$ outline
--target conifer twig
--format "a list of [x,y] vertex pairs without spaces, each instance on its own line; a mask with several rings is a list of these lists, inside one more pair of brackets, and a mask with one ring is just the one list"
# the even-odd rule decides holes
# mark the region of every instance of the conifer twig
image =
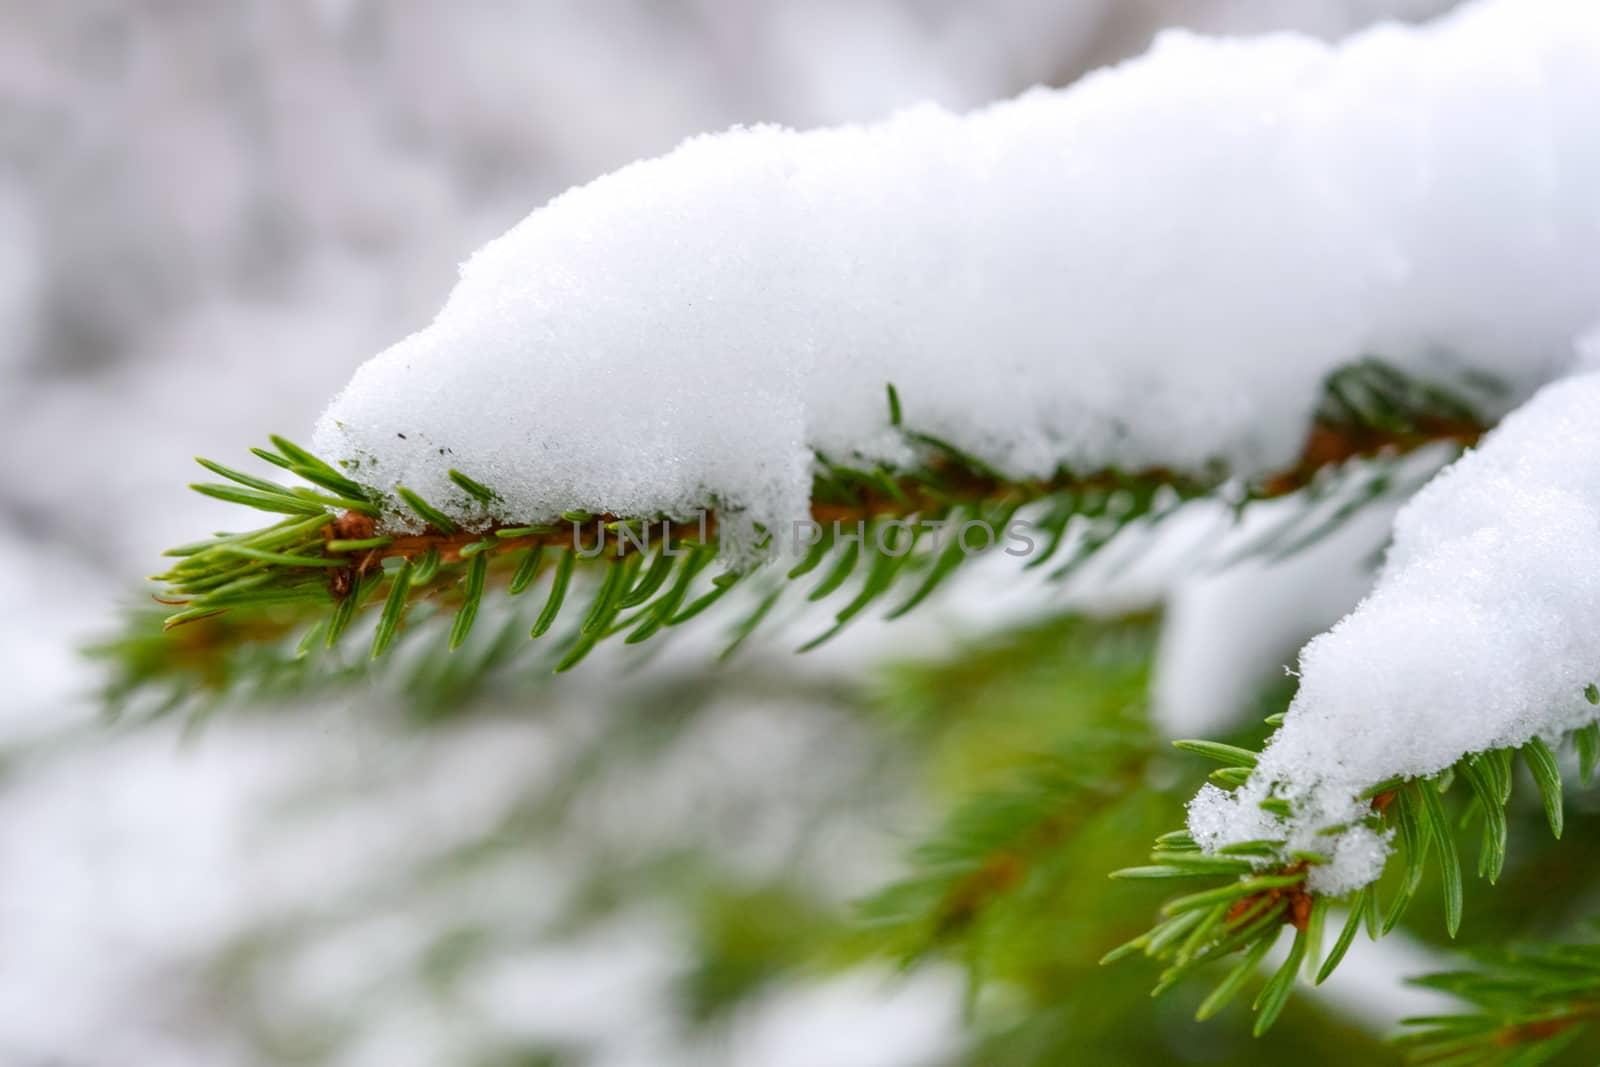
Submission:
[[[158,601],[178,609],[164,619],[169,630],[209,626],[211,633],[172,644],[166,665],[158,648],[132,634],[99,649],[121,667],[112,689],[124,696],[240,641],[272,641],[320,623],[322,641],[331,647],[364,617],[378,620],[369,645],[374,657],[394,648],[415,605],[425,601],[456,612],[448,644],[461,646],[471,634],[486,589],[506,589],[512,597],[542,587],[544,607],[530,634],[558,631],[557,670],[571,669],[605,638],[622,633],[632,645],[700,615],[760,568],[746,566],[709,574],[720,533],[715,509],[696,516],[628,516],[571,511],[536,523],[495,521],[488,516],[499,495],[466,472],[450,472],[463,503],[483,510],[483,521],[464,525],[406,487],[386,497],[282,437],[254,455],[307,483],[290,486],[202,459],[222,481],[194,485],[199,493],[283,516],[270,527],[218,536],[174,549]],[[1021,509],[1028,508],[1043,539],[1027,566],[1052,565],[1051,576],[1064,579],[1129,526],[1155,524],[1227,483],[1226,471],[1199,478],[1168,471],[1058,471],[1046,480],[1009,480],[975,457],[911,426],[900,398],[889,386],[888,421],[919,457],[913,468],[855,467],[818,455],[813,491],[814,543],[733,632],[736,646],[769,614],[781,591],[814,571],[810,599],[850,592],[833,625],[803,648],[829,640],[881,599],[895,618],[920,605],[973,553],[962,537],[935,548],[923,529],[978,523],[991,547]],[[1353,460],[1401,457],[1429,445],[1467,446],[1478,438],[1485,424],[1466,403],[1369,360],[1335,374],[1301,458],[1294,467],[1242,488],[1239,504],[1291,495]],[[585,621],[576,633],[556,627],[566,608]],[[607,575],[594,589],[574,582],[574,571]],[[206,685],[222,685],[228,673],[199,669]],[[396,529],[402,516],[412,531]]]
[[[1348,897],[1350,918],[1329,955],[1320,962],[1312,956],[1318,985],[1333,973],[1361,924],[1375,941],[1399,924],[1417,895],[1431,861],[1438,867],[1447,933],[1454,938],[1461,924],[1463,893],[1455,820],[1447,811],[1446,796],[1467,794],[1464,819],[1480,819],[1481,835],[1476,868],[1479,877],[1495,884],[1504,868],[1508,840],[1506,807],[1512,794],[1514,759],[1519,756],[1536,784],[1551,832],[1559,839],[1563,826],[1562,782],[1553,752],[1537,738],[1518,749],[1496,749],[1462,757],[1454,766],[1435,776],[1378,782],[1362,795],[1371,802],[1368,825],[1397,833],[1403,876],[1386,907],[1381,903],[1376,881]],[[1309,872],[1328,858],[1314,853],[1295,853],[1286,866],[1278,859],[1286,841],[1267,839],[1225,846],[1207,854],[1186,830],[1158,838],[1148,866],[1125,869],[1112,876],[1131,879],[1206,880],[1210,886],[1167,902],[1163,921],[1107,956],[1106,962],[1138,952],[1166,963],[1156,991],[1168,988],[1203,964],[1239,952],[1251,955],[1263,941],[1275,941],[1285,923],[1304,935],[1329,901],[1304,887]],[[1211,781],[1225,789],[1241,785],[1255,763],[1254,753],[1215,742],[1176,742],[1178,748],[1221,762]],[[1571,735],[1585,784],[1591,779],[1600,756],[1600,724],[1591,722]],[[1242,980],[1229,977],[1202,1009],[1202,1018],[1217,1010]],[[1292,813],[1287,802],[1272,796],[1260,805],[1269,813],[1286,818]],[[1226,912],[1195,919],[1198,908],[1227,902]],[[1272,1023],[1263,1002],[1258,1000],[1258,1034]],[[1292,988],[1292,975],[1282,981],[1282,997]],[[1179,944],[1172,932],[1181,927],[1185,937]]]

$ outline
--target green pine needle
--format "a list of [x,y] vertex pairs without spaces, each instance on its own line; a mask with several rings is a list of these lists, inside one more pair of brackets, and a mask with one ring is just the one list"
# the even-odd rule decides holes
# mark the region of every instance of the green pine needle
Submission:
[[453,651],[463,643],[473,627],[484,591],[489,557],[481,553],[472,557],[466,573],[464,599],[454,618],[449,640],[449,647]]
[[532,638],[538,638],[548,631],[555,621],[562,606],[572,575],[576,557],[575,551],[567,550],[561,554],[556,565],[551,587],[544,607],[529,633]]

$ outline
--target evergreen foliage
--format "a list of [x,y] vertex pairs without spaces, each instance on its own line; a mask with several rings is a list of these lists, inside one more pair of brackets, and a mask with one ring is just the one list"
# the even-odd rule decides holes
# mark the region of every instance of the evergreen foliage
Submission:
[[1529,1067],[1551,1061],[1582,1039],[1600,1009],[1600,946],[1591,943],[1535,945],[1473,953],[1482,966],[1479,970],[1438,973],[1413,980],[1418,984],[1467,1001],[1471,1008],[1456,1014],[1413,1018],[1406,1021],[1413,1030],[1403,1040],[1414,1062],[1441,1067],[1488,1065],[1495,1067]]
[[[1133,957],[1159,962],[1156,992],[1217,1033],[1260,1040],[1259,1053],[1318,1063],[1305,1042],[1325,1024],[1292,996],[1298,983],[1326,981],[1362,932],[1374,940],[1397,929],[1453,940],[1464,929],[1467,871],[1495,884],[1528,837],[1522,810],[1531,806],[1556,840],[1575,818],[1561,771],[1566,758],[1586,784],[1600,762],[1600,725],[1570,736],[1571,758],[1543,743],[1469,755],[1440,776],[1375,784],[1367,821],[1399,844],[1385,879],[1338,901],[1309,891],[1307,877],[1326,858],[1314,852],[1268,861],[1282,841],[1251,842],[1206,855],[1184,831],[1156,833],[1195,783],[1197,755],[1214,765],[1208,780],[1226,789],[1246,780],[1266,733],[1158,746],[1145,713],[1153,618],[1091,621],[1067,616],[1007,634],[944,661],[891,668],[871,697],[850,697],[895,760],[933,775],[948,812],[908,854],[903,874],[847,908],[799,881],[742,882],[682,854],[642,858],[629,869],[694,903],[700,961],[680,985],[687,1015],[708,1027],[769,985],[882,957],[908,969],[952,961],[965,970],[970,1013],[982,1023],[971,1063],[999,1064],[1160,1057],[1158,1046],[1097,1018],[1108,1002],[1139,1010],[1142,969],[1099,965]],[[281,437],[255,455],[306,483],[293,486],[201,460],[222,481],[194,486],[199,492],[284,517],[259,530],[222,534],[173,550],[161,600],[177,610],[159,621],[147,610],[98,651],[115,665],[112,704],[170,711],[198,691],[216,700],[272,699],[369,678],[376,659],[423,718],[451,715],[473,691],[524,675],[530,652],[555,672],[572,668],[607,637],[635,646],[702,615],[728,615],[727,652],[736,651],[792,588],[812,602],[835,597],[834,622],[801,647],[812,648],[879,604],[890,618],[908,614],[976,553],[929,549],[909,520],[981,518],[997,528],[1026,513],[1049,538],[1026,566],[1064,580],[1127,530],[1161,523],[1188,501],[1217,494],[1242,511],[1259,500],[1292,500],[1284,519],[1222,559],[1291,557],[1406,480],[1405,457],[1439,444],[1431,469],[1487,427],[1477,405],[1368,361],[1333,376],[1299,464],[1254,485],[1149,472],[1060,472],[1044,482],[1012,482],[961,451],[909,428],[904,400],[890,387],[887,419],[920,449],[917,469],[863,468],[818,455],[812,510],[825,535],[799,560],[718,566],[717,520],[568,513],[544,524],[462,526],[410,491],[386,499]],[[1401,1046],[1412,1062],[1450,1065],[1561,1062],[1583,1043],[1600,984],[1593,947],[1554,944],[1482,954],[1483,967],[1420,980],[1469,1002],[1462,1014],[1418,1018]],[[515,819],[546,825],[585,788],[583,763]],[[466,497],[492,506],[495,490],[460,472],[453,479]],[[832,522],[862,525],[862,538],[833,537]],[[1263,726],[1280,723],[1286,688]],[[478,934],[445,953],[472,953]],[[650,526],[669,534],[645,547]]]
[[[1327,859],[1315,853],[1296,854],[1294,863],[1281,867],[1262,866],[1285,842],[1265,840],[1224,847],[1219,855],[1203,854],[1187,831],[1177,831],[1158,837],[1148,865],[1122,869],[1113,878],[1200,881],[1206,885],[1166,902],[1161,923],[1109,953],[1105,963],[1138,952],[1166,963],[1156,990],[1162,991],[1209,962],[1238,953],[1244,954],[1200,1009],[1203,1017],[1214,1013],[1235,997],[1288,925],[1294,929],[1291,952],[1255,1001],[1257,1034],[1269,1029],[1293,988],[1296,972],[1302,968],[1319,984],[1333,973],[1362,926],[1373,941],[1397,927],[1414,900],[1432,863],[1437,866],[1447,932],[1454,939],[1461,925],[1463,909],[1463,866],[1457,842],[1457,825],[1480,827],[1475,873],[1494,885],[1505,868],[1515,764],[1520,760],[1536,787],[1551,834],[1560,839],[1564,823],[1562,780],[1553,752],[1538,738],[1518,750],[1502,749],[1469,755],[1440,776],[1379,783],[1369,790],[1374,828],[1395,833],[1400,841],[1400,878],[1385,904],[1378,884],[1366,886],[1343,901],[1348,915],[1325,958],[1319,953],[1330,900],[1305,888],[1308,871]],[[1208,777],[1222,787],[1238,786],[1256,762],[1253,751],[1211,741],[1179,741],[1175,746],[1223,764]],[[1585,783],[1591,779],[1600,747],[1600,725],[1590,724],[1572,736]],[[1287,816],[1287,802],[1273,798],[1262,805]],[[1451,816],[1446,799],[1464,795],[1457,815]]]
[[[1296,497],[1303,505],[1239,553],[1286,556],[1316,543],[1367,504],[1397,489],[1405,458],[1433,444],[1458,448],[1476,441],[1486,422],[1468,397],[1494,387],[1474,379],[1455,392],[1420,383],[1370,359],[1334,374],[1299,462],[1271,477],[1240,485],[1219,469],[1203,479],[1164,471],[1075,471],[1063,468],[1041,481],[1011,481],[978,459],[913,426],[898,391],[889,385],[886,420],[920,456],[915,468],[860,467],[818,454],[813,485],[811,542],[800,559],[784,558],[784,534],[766,531],[769,559],[719,561],[716,501],[699,517],[597,515],[574,510],[538,523],[485,521],[467,530],[407,488],[386,499],[283,437],[252,453],[307,484],[289,485],[204,459],[199,463],[225,481],[193,484],[198,493],[284,517],[262,529],[223,533],[173,549],[158,601],[178,609],[162,621],[174,640],[155,636],[148,612],[135,613],[122,637],[95,650],[115,664],[107,696],[112,706],[170,709],[198,692],[224,696],[231,686],[324,685],[360,676],[353,655],[321,653],[361,641],[373,660],[388,654],[409,630],[437,631],[449,650],[462,646],[482,617],[519,618],[529,636],[551,646],[542,660],[558,674],[576,666],[603,640],[639,645],[725,603],[742,611],[730,624],[725,655],[734,653],[792,588],[835,607],[833,622],[798,649],[814,649],[881,604],[891,620],[912,612],[968,561],[1007,548],[1004,533],[1019,516],[1029,521],[1033,544],[1025,567],[1064,582],[1129,530],[1151,531],[1196,498],[1222,494],[1240,511],[1257,501]],[[497,494],[463,472],[450,472],[464,499],[491,506]],[[530,621],[517,605],[482,612],[490,589],[540,604]],[[515,656],[495,640],[495,661]],[[448,629],[426,622],[448,613]]]

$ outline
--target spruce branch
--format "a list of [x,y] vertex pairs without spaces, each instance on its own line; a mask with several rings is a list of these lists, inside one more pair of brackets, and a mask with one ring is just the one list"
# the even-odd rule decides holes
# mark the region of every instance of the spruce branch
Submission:
[[985,916],[1056,858],[1061,843],[1108,806],[1122,801],[1143,777],[1151,754],[1148,737],[1143,731],[1110,729],[1090,732],[1031,762],[1016,784],[978,794],[955,810],[932,838],[918,847],[911,857],[912,874],[861,902],[858,916],[884,951],[906,964],[964,939]]
[[1458,1013],[1412,1018],[1402,1021],[1412,1030],[1399,1040],[1410,1062],[1424,1067],[1529,1067],[1552,1060],[1581,1038],[1600,1014],[1600,944],[1559,944],[1516,947],[1473,954],[1483,969],[1438,973],[1411,980],[1416,985],[1443,992],[1465,1001],[1470,1007]]
[[[997,547],[997,536],[1025,508],[1043,541],[1026,565],[1064,580],[1131,526],[1153,527],[1191,501],[1230,486],[1225,470],[1199,478],[1164,470],[1083,472],[1062,468],[1044,480],[1009,480],[976,457],[911,425],[898,391],[888,386],[888,421],[918,457],[908,469],[858,465],[817,454],[811,508],[816,538],[802,559],[779,574],[773,566],[733,565],[713,574],[719,547],[718,511],[712,506],[699,516],[629,516],[572,511],[534,523],[494,521],[486,516],[499,494],[464,471],[450,472],[463,502],[483,506],[484,521],[467,527],[404,486],[388,497],[280,436],[253,454],[306,484],[287,485],[205,459],[200,464],[224,481],[194,484],[196,492],[282,517],[266,527],[174,547],[158,601],[176,608],[163,622],[178,637],[169,645],[152,644],[142,612],[124,635],[95,650],[114,664],[109,696],[118,707],[151,685],[220,693],[238,673],[198,662],[244,643],[291,647],[296,658],[356,640],[346,635],[365,619],[370,658],[387,655],[423,614],[451,614],[446,647],[466,644],[493,589],[512,601],[533,591],[542,606],[526,630],[533,639],[551,635],[553,670],[570,670],[601,642],[617,636],[633,646],[707,612],[737,586],[757,586],[729,636],[730,654],[756,630],[788,588],[805,585],[809,601],[846,596],[831,625],[800,647],[805,651],[830,640],[880,602],[894,619],[919,607],[967,560]],[[1302,549],[1391,486],[1393,463],[1429,445],[1469,446],[1486,424],[1467,401],[1367,359],[1332,376],[1304,451],[1294,467],[1232,491],[1238,507],[1303,492],[1309,506],[1255,551]],[[1307,526],[1300,520],[1354,461],[1372,461],[1377,471],[1357,498]],[[985,544],[974,548],[957,536],[936,547],[926,531],[980,521],[990,533]],[[281,677],[354,675],[357,665],[341,661],[319,675],[315,657],[306,671],[274,670]],[[257,657],[242,657],[234,666],[259,668]]]
[[[1149,865],[1114,871],[1112,878],[1199,881],[1206,885],[1168,901],[1156,926],[1109,953],[1103,963],[1139,953],[1166,964],[1155,987],[1158,994],[1212,962],[1233,958],[1233,968],[1202,1005],[1198,1018],[1208,1018],[1240,992],[1286,924],[1295,930],[1293,951],[1255,1001],[1257,1035],[1269,1029],[1302,968],[1319,985],[1335,971],[1363,924],[1373,941],[1395,929],[1408,911],[1431,867],[1438,871],[1446,929],[1453,939],[1460,928],[1463,906],[1462,868],[1456,828],[1479,823],[1476,875],[1494,885],[1504,870],[1515,761],[1521,760],[1535,783],[1551,834],[1559,839],[1564,826],[1562,781],[1554,752],[1538,737],[1517,749],[1503,748],[1467,755],[1438,775],[1378,782],[1363,794],[1371,810],[1362,821],[1379,832],[1393,831],[1398,840],[1399,881],[1385,906],[1376,880],[1342,899],[1349,916],[1326,956],[1320,958],[1321,926],[1331,900],[1306,888],[1310,870],[1329,861],[1325,855],[1303,851],[1281,860],[1284,839],[1265,839],[1224,846],[1212,853],[1203,851],[1188,831],[1176,831],[1158,838]],[[1221,788],[1238,788],[1256,764],[1256,752],[1210,741],[1178,741],[1175,747],[1222,764],[1209,778]],[[1600,724],[1591,723],[1570,734],[1585,785],[1592,779],[1600,754]],[[1264,811],[1286,818],[1292,813],[1287,801],[1271,796],[1260,804]],[[1281,715],[1266,720],[1281,725]]]
[[[1159,754],[1145,706],[1157,619],[1140,614],[1109,619],[1064,615],[985,637],[945,661],[898,663],[871,698],[895,727],[894,750],[913,750],[945,768],[930,785],[938,793],[955,783],[959,797],[945,816],[908,851],[901,874],[856,904],[851,948],[910,967],[934,959],[964,967],[972,1002],[990,987],[1042,979],[1069,989],[1076,975],[1092,975],[1104,939],[1103,924],[1125,929],[1141,918],[1096,875],[1107,853],[1127,858],[1160,811],[1143,787]],[[1124,982],[1124,991],[1138,997],[1136,986]]]

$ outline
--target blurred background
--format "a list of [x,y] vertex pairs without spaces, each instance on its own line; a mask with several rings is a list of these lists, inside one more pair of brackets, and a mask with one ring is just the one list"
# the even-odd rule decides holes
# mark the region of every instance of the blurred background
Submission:
[[[804,126],[875,118],[922,99],[969,108],[1136,54],[1165,25],[1244,34],[1293,28],[1333,38],[1381,17],[1426,18],[1447,0],[594,0],[588,3],[398,0],[0,2],[0,551],[0,983],[0,1064],[11,1065],[794,1065],[921,1067],[952,1064],[1285,1063],[1388,1062],[1378,1038],[1424,1000],[1395,981],[1437,963],[1432,947],[1405,936],[1355,955],[1330,989],[1297,1000],[1269,1043],[1251,1043],[1238,1016],[1196,1028],[1190,994],[1149,1001],[1150,970],[1094,967],[1105,950],[1141,929],[1158,898],[1104,881],[1176,821],[1201,769],[1161,754],[1163,733],[1248,731],[1288,697],[1281,669],[1301,641],[1355,603],[1385,532],[1381,514],[1293,563],[1202,580],[1125,580],[1063,598],[970,577],[920,622],[855,633],[846,648],[799,660],[782,634],[725,667],[690,644],[634,676],[595,671],[558,684],[464,659],[318,695],[273,691],[210,715],[109,722],[84,645],[111,631],[166,547],[237,520],[226,506],[185,492],[197,453],[233,462],[272,431],[300,438],[361,360],[430,320],[468,252],[565,188],[703,131],[762,120]],[[1048,869],[951,883],[949,855],[973,844],[946,821],[999,790],[1043,788],[1089,746],[1141,790],[1068,808],[1071,847],[1051,850]],[[1533,921],[1511,890],[1473,904],[1468,933],[1526,930]],[[1526,854],[1507,881],[1568,878]],[[989,827],[1024,856],[1040,828]],[[1218,640],[1217,611],[1230,611],[1232,640]]]

